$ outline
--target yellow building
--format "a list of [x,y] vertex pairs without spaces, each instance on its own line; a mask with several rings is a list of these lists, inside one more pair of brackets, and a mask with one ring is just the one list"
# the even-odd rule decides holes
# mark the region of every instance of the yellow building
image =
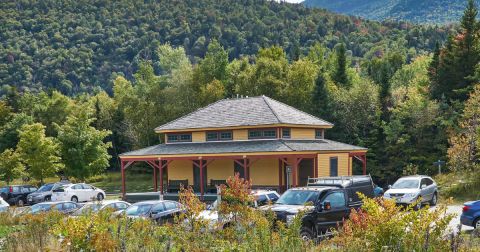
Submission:
[[[341,143],[325,139],[325,135],[333,125],[325,121],[270,98],[264,96],[247,98],[222,100],[154,129],[157,133],[165,135],[165,143],[119,155],[121,159],[123,190],[125,196],[124,169],[135,161],[145,161],[155,168],[155,181],[157,181],[157,168],[162,179],[165,172],[167,174],[167,190],[175,190],[181,183],[199,189],[203,198],[204,192],[214,190],[214,186],[221,183],[238,172],[242,178],[252,179],[252,188],[268,188],[282,192],[286,190],[287,184],[293,187],[306,185],[308,177],[352,175],[353,157],[363,163],[365,175],[366,148]],[[287,170],[291,170],[290,180],[287,182]],[[164,185],[160,182],[160,189],[163,194]]]

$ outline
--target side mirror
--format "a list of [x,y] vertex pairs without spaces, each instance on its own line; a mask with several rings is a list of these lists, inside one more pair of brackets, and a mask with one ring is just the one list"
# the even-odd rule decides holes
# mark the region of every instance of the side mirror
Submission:
[[158,214],[158,212],[154,211],[155,212],[151,212],[151,214],[152,216]]
[[331,206],[330,201],[324,201],[323,205],[323,209],[326,210],[330,210],[331,208]]
[[388,189],[391,189],[392,186],[390,185],[388,185]]
[[426,188],[426,184],[424,184],[420,187],[423,189]]

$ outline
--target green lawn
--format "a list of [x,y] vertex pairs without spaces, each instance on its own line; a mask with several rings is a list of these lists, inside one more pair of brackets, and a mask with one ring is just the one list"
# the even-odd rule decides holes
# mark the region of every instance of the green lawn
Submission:
[[[126,174],[126,192],[130,193],[145,192],[155,192],[154,183],[154,178],[153,174]],[[118,193],[122,193],[121,173],[110,173],[104,175],[93,178],[86,181],[88,183],[105,191],[105,192]],[[160,185],[160,182],[157,183]]]

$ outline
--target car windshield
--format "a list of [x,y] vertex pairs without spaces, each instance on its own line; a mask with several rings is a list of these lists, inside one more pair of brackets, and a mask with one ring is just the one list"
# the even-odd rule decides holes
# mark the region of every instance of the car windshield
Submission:
[[290,190],[286,192],[277,200],[276,204],[297,205],[299,205],[304,204],[310,202],[315,202],[317,198],[318,200],[319,194],[319,192],[313,191],[304,191],[294,190]]
[[153,204],[135,204],[126,209],[126,215],[143,215],[148,213]]
[[402,179],[404,180],[400,180],[395,183],[392,188],[395,189],[401,189],[414,188],[418,188],[419,184],[419,180],[418,179],[412,180],[414,179]]
[[73,213],[71,214],[74,216],[78,216],[87,214],[91,212],[97,213],[102,207],[102,205],[100,204],[87,204],[89,205],[85,205],[77,210]]
[[54,204],[53,203],[51,204],[39,204],[32,206],[24,211],[28,213],[34,214],[43,211],[49,211]]
[[51,191],[54,185],[55,184],[46,184],[41,187],[40,188],[38,191],[38,192],[42,192]]
[[212,204],[207,206],[207,210],[212,210],[217,207],[217,200],[215,200]]

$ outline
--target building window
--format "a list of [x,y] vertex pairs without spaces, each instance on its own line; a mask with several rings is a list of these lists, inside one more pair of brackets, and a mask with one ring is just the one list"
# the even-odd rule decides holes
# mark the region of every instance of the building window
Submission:
[[336,158],[331,157],[333,158],[330,158],[330,175],[331,177],[335,177],[338,176],[338,158],[334,157]]
[[290,138],[290,129],[283,129],[282,132],[282,137],[285,138]]
[[249,138],[261,138],[262,136],[262,132],[260,130],[256,130],[254,131],[249,131]]
[[276,130],[264,130],[263,133],[263,137],[268,138],[276,137]]
[[181,134],[180,137],[180,141],[191,141],[191,134]]
[[323,130],[316,130],[315,135],[316,138],[323,138]]
[[230,139],[234,138],[232,136],[232,132],[221,132],[220,135],[220,139]]
[[218,133],[216,132],[212,132],[214,133],[207,133],[206,139],[209,140],[218,140]]
[[168,135],[168,142],[178,141],[178,135]]

